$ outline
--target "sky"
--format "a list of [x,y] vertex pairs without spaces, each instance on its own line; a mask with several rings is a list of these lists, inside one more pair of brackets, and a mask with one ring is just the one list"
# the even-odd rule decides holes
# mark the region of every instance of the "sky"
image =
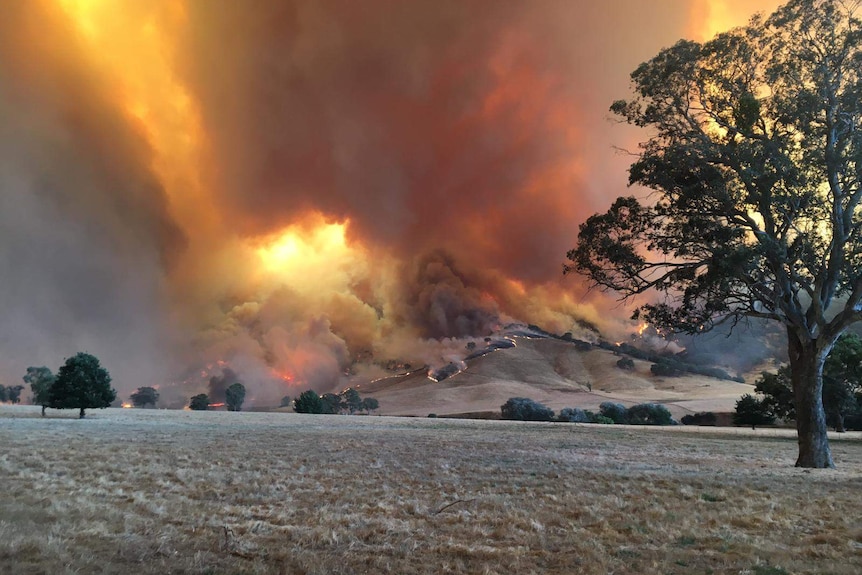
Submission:
[[386,360],[438,367],[463,355],[465,341],[484,338],[509,322],[535,323],[551,331],[581,333],[588,321],[610,337],[632,330],[628,309],[610,298],[586,292],[583,279],[560,274],[566,251],[575,245],[578,224],[628,191],[626,169],[643,134],[610,119],[610,102],[629,96],[629,74],[640,63],[682,38],[702,41],[779,3],[761,0],[629,0],[589,1],[396,0],[8,0],[0,27],[0,384],[17,384],[29,365],[56,367],[79,350],[98,355],[122,395],[149,384],[179,398],[206,389],[207,378],[230,366],[250,388],[250,401],[264,403],[301,389],[337,390],[351,373],[372,376]]

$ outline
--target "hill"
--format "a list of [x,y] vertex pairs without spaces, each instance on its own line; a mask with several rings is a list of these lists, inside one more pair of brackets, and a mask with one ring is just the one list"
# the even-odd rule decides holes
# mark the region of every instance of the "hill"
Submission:
[[618,368],[616,364],[620,357],[609,350],[595,348],[585,351],[572,343],[550,338],[519,338],[514,347],[498,350],[483,356],[466,360],[466,369],[439,382],[429,379],[424,369],[360,385],[360,393],[380,400],[380,414],[425,416],[432,412],[441,415],[482,412],[496,412],[509,397],[527,397],[543,403],[557,411],[564,407],[596,409],[602,401],[614,401],[629,405],[646,402],[664,403],[676,417],[699,411],[731,411],[740,395],[753,392],[753,385],[694,375],[675,377],[657,377],[650,372],[651,362],[634,359],[634,370],[629,371]]

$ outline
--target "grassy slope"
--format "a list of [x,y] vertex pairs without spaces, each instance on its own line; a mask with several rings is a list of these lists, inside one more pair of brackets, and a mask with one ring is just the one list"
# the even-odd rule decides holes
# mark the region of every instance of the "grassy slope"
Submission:
[[635,360],[636,371],[628,372],[615,367],[619,357],[608,351],[598,349],[580,353],[572,344],[550,339],[518,339],[516,348],[501,350],[470,361],[467,370],[436,384],[420,372],[404,377],[392,378],[361,386],[362,393],[379,399],[382,414],[416,415],[443,414],[497,410],[510,397],[528,397],[546,404],[556,410],[566,407],[596,409],[603,400],[619,401],[627,405],[650,401],[665,403],[677,417],[696,411],[732,411],[736,400],[744,394],[753,392],[753,386],[698,376],[662,378],[650,374],[650,362]]
[[793,438],[752,435],[725,435],[679,428],[663,430],[555,424],[250,413],[113,410],[96,411],[80,422],[69,412],[38,418],[38,408],[0,406],[0,485],[0,573],[400,573],[586,573],[813,573],[858,574],[862,568],[862,447],[858,435],[833,443],[838,471],[805,471],[792,468],[796,447]]

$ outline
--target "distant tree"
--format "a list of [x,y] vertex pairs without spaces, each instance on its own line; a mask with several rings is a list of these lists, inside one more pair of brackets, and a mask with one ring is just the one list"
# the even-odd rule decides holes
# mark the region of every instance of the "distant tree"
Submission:
[[0,402],[4,402],[8,401],[8,395],[7,397],[6,387],[2,385],[0,385]]
[[635,369],[634,361],[630,358],[620,358],[616,363],[617,367],[624,370],[631,371]]
[[148,405],[155,407],[159,397],[158,391],[152,387],[139,387],[136,392],[130,395],[130,399],[133,405],[140,408],[145,407]]
[[340,393],[343,403],[343,404],[349,413],[352,414],[358,411],[362,408],[362,399],[358,391],[353,388],[348,388]]
[[240,383],[233,383],[227,388],[225,393],[226,403],[228,411],[240,411],[246,394],[246,388]]
[[559,414],[557,419],[562,422],[583,423],[590,423],[592,419],[584,410],[576,408],[567,408],[562,409]]
[[509,420],[534,421],[552,421],[554,417],[554,411],[540,403],[528,398],[515,398],[510,398],[501,408],[502,418]]
[[790,379],[790,370],[788,366],[783,366],[775,373],[763,372],[755,382],[755,392],[762,396],[761,402],[764,408],[773,416],[788,421],[794,420],[796,416],[792,386]]
[[317,414],[324,413],[324,405],[319,395],[311,389],[300,394],[294,401],[293,405],[294,411],[298,413]]
[[329,414],[340,414],[345,407],[343,399],[341,396],[333,393],[325,393],[320,399],[322,406],[322,410],[318,413]]
[[763,401],[749,394],[745,394],[736,403],[735,411],[733,414],[733,423],[737,425],[749,425],[753,428],[759,425],[770,425],[774,423],[775,419],[768,406],[765,405]]
[[209,409],[209,396],[203,393],[191,397],[190,400],[189,407],[191,410],[202,411]]
[[43,366],[39,367],[32,366],[27,368],[27,372],[22,378],[24,382],[30,385],[32,396],[32,401],[34,405],[40,405],[42,409],[41,413],[44,418],[46,408],[49,404],[50,400],[50,389],[56,378],[49,368]]
[[20,395],[24,388],[24,385],[6,386],[6,394],[7,400],[11,403],[16,404],[20,403]]
[[610,419],[617,424],[624,424],[628,422],[627,417],[627,410],[625,406],[621,404],[612,402],[602,402],[599,407],[601,415]]
[[291,404],[291,397],[287,395],[286,395],[282,397],[279,407],[289,407]]
[[85,418],[85,408],[106,408],[116,399],[116,391],[110,386],[111,378],[107,370],[101,367],[99,360],[91,354],[81,352],[66,360],[65,364],[59,369],[56,379],[49,391],[49,407],[58,409],[75,408],[80,409],[79,418]]
[[652,403],[636,404],[626,410],[626,417],[629,423],[635,425],[673,425],[673,419],[666,407],[660,404]]
[[369,413],[378,409],[379,407],[379,402],[376,398],[367,397],[362,399],[361,409],[366,412]]

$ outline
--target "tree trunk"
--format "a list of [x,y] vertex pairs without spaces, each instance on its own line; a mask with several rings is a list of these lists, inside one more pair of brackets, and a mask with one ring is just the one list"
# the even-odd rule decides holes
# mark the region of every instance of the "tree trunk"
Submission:
[[44,417],[45,417],[46,410],[46,406],[44,405],[42,405],[41,408],[41,416]]
[[79,419],[83,419],[85,416],[85,410],[84,408],[80,408]]
[[834,468],[831,452],[828,441],[826,419],[822,399],[823,380],[822,376],[823,368],[828,350],[820,349],[815,340],[800,337],[792,330],[788,329],[788,347],[791,369],[791,376],[794,394],[799,451],[796,466],[808,468]]

